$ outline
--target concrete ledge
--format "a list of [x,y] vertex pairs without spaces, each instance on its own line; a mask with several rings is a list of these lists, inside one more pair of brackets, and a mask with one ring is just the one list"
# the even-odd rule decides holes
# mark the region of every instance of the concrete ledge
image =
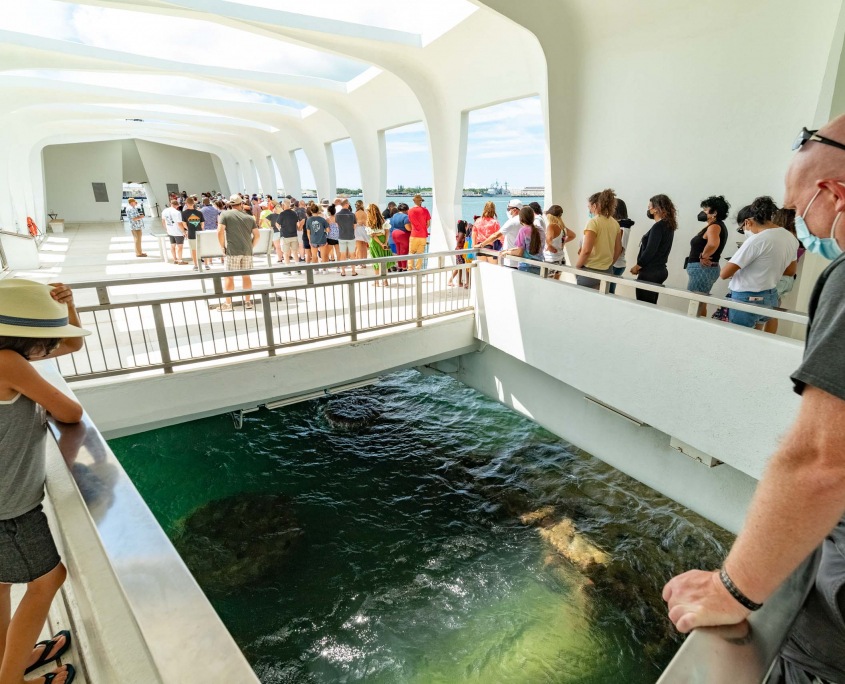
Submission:
[[482,352],[463,356],[455,362],[435,365],[466,385],[524,415],[553,433],[617,469],[734,533],[738,532],[757,483],[755,479],[727,465],[710,468],[671,447],[669,435],[647,425],[637,424],[629,418],[589,401],[584,393],[539,370],[490,346]]
[[789,375],[800,365],[804,346],[798,341],[708,319],[690,317],[676,311],[538,277],[481,262],[475,273],[478,302],[478,338],[589,396],[757,479],[797,412],[800,398],[793,393]]
[[76,394],[103,434],[113,438],[294,397],[330,387],[352,383],[463,354],[476,349],[478,344],[474,337],[474,313],[468,312],[427,322],[422,326],[411,325],[354,342],[317,343],[292,349],[271,358],[262,354],[246,359],[197,367],[167,375],[138,376],[120,376],[97,383],[90,381],[75,388]]
[[[79,424],[50,423],[56,441],[48,440],[47,511],[52,510],[51,525],[70,573],[62,593],[89,682],[171,682],[194,681],[221,682],[258,682],[250,666],[88,415]],[[52,362],[41,362],[37,368],[53,384],[72,396]]]

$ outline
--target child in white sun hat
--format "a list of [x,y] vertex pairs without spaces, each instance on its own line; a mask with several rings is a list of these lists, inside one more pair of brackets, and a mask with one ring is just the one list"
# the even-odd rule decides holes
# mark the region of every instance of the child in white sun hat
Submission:
[[[71,634],[65,630],[48,640],[32,646],[44,626],[50,606],[66,575],[42,508],[46,470],[46,412],[61,422],[78,422],[82,417],[82,407],[43,378],[29,362],[75,352],[83,347],[82,337],[89,333],[81,328],[70,288],[60,284],[47,285],[20,279],[0,280],[0,653],[0,682],[23,682],[25,675],[61,657],[70,646]],[[72,665],[65,664],[29,681],[46,684],[70,684],[76,675]],[[10,585],[26,583],[26,591],[12,619],[10,613]]]

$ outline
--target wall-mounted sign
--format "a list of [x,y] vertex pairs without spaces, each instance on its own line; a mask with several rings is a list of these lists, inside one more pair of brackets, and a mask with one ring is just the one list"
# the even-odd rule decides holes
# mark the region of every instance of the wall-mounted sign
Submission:
[[95,202],[109,202],[107,187],[106,183],[98,183],[96,182],[92,184]]

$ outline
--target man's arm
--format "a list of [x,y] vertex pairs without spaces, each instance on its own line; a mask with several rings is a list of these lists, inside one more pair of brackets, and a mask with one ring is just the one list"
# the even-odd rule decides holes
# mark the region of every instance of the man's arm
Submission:
[[218,227],[217,232],[218,240],[222,250],[225,252],[226,243],[225,232],[225,225],[222,223],[218,223]]
[[720,274],[720,279],[726,280],[732,278],[740,269],[740,265],[730,262],[729,262],[722,267]]
[[254,226],[252,230],[252,244],[253,250],[258,243],[260,239],[260,232],[257,226]]
[[[769,464],[755,494],[743,529],[723,566],[735,585],[753,602],[763,603],[832,530],[845,511],[845,401],[822,390],[808,385],[803,392],[798,418]],[[680,632],[687,632],[697,627],[741,622],[749,613],[724,588],[717,573],[694,570],[675,577],[665,586],[663,596],[669,605],[669,616]]]

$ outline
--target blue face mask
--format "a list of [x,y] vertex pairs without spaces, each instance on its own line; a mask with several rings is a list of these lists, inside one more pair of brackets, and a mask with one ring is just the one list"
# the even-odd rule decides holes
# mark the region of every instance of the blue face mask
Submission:
[[591,219],[595,218],[596,216],[596,214],[591,211],[589,212],[588,213],[588,218]]
[[[833,260],[840,256],[843,252],[835,238],[835,231],[842,213],[837,215],[832,226],[829,238],[821,238],[811,233],[806,224],[804,216],[795,216],[795,223],[796,235],[807,251],[817,254],[829,260]],[[821,187],[816,193],[808,205],[803,214],[806,215],[815,200],[821,192]]]

